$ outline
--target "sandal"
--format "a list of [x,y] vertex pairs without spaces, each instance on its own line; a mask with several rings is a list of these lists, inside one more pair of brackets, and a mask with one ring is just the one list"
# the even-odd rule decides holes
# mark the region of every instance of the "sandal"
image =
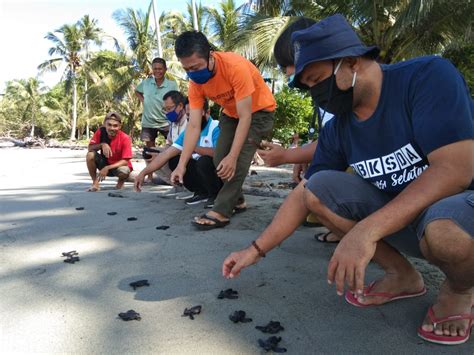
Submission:
[[323,243],[339,243],[339,240],[328,240],[328,236],[333,232],[329,231],[327,232],[320,232],[315,234],[314,237],[318,242]]
[[439,318],[436,317],[433,310],[433,307],[430,307],[428,311],[428,317],[433,325],[434,327],[438,324],[443,323],[447,321],[458,320],[462,320],[464,319],[469,320],[468,328],[467,328],[464,336],[454,336],[438,335],[433,332],[429,332],[422,329],[422,327],[419,327],[417,333],[419,337],[427,341],[438,344],[447,345],[455,345],[462,344],[468,341],[470,337],[472,329],[474,326],[474,314],[462,314]]
[[199,223],[195,220],[191,222],[195,227],[199,230],[205,231],[210,230],[217,228],[222,228],[229,224],[231,220],[223,221],[222,221],[214,217],[204,214],[199,217],[199,218],[208,220],[213,222],[215,223],[209,224],[205,224]]

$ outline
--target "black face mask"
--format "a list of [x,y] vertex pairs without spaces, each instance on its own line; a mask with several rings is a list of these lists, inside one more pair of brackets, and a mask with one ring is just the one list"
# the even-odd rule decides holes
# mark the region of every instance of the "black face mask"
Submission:
[[336,80],[336,74],[342,62],[341,60],[336,67],[333,74],[331,76],[310,88],[311,97],[317,104],[320,107],[324,110],[335,115],[343,114],[352,111],[353,97],[353,88],[355,84],[356,74],[355,72],[354,74],[352,86],[346,90],[341,90],[337,87]]

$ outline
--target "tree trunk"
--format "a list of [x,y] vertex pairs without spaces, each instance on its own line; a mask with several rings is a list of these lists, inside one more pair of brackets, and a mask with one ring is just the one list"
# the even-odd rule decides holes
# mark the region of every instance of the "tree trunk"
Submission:
[[77,90],[75,77],[75,73],[73,73],[72,81],[73,89],[73,103],[72,124],[71,131],[70,140],[75,140],[77,120]]
[[88,141],[90,137],[89,136],[89,116],[88,97],[88,93],[87,95],[88,85],[87,78],[85,78],[84,91],[85,89],[85,102],[86,120],[86,138]]

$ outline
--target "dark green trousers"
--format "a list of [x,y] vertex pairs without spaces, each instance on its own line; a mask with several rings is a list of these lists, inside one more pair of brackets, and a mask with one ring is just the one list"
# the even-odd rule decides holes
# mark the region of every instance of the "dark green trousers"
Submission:
[[[244,143],[236,163],[236,169],[234,177],[229,181],[225,181],[214,203],[213,211],[229,218],[232,214],[234,207],[238,204],[243,202],[242,186],[247,175],[252,160],[257,148],[256,145],[260,143],[263,138],[270,138],[273,126],[274,112],[258,111],[252,114],[251,124],[247,138]],[[219,119],[219,124],[220,132],[214,155],[214,163],[216,168],[220,162],[230,151],[234,139],[235,133],[239,120],[228,116],[222,113]],[[248,142],[250,137],[255,143]]]

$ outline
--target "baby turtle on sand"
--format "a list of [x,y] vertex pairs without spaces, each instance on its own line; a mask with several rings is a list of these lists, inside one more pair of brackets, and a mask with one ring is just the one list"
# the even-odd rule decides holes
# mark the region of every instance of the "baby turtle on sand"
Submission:
[[235,312],[229,316],[229,318],[232,322],[237,323],[239,322],[244,323],[252,322],[252,319],[250,318],[246,318],[246,312],[242,310],[235,311]]
[[256,326],[255,328],[265,333],[275,334],[279,332],[279,331],[283,331],[284,329],[278,321],[271,321],[265,326]]
[[148,280],[139,280],[134,282],[133,282],[129,284],[135,291],[136,289],[136,288],[144,286],[150,286],[150,283],[149,285]]
[[287,349],[285,348],[280,348],[279,349],[278,344],[282,339],[281,337],[272,336],[265,340],[259,339],[258,338],[258,342],[259,346],[263,348],[266,352],[272,351],[276,353],[283,353],[287,351]]
[[129,311],[123,313],[119,313],[119,315],[118,315],[121,319],[125,321],[136,320],[140,321],[141,319],[141,315],[133,310],[129,310]]
[[202,307],[201,305],[197,305],[190,308],[185,308],[182,317],[190,316],[188,317],[192,320],[194,320],[194,316],[200,314],[201,312]]
[[225,299],[223,298],[232,299],[238,299],[238,291],[228,288],[230,289],[222,290],[221,291],[217,297],[219,299]]

